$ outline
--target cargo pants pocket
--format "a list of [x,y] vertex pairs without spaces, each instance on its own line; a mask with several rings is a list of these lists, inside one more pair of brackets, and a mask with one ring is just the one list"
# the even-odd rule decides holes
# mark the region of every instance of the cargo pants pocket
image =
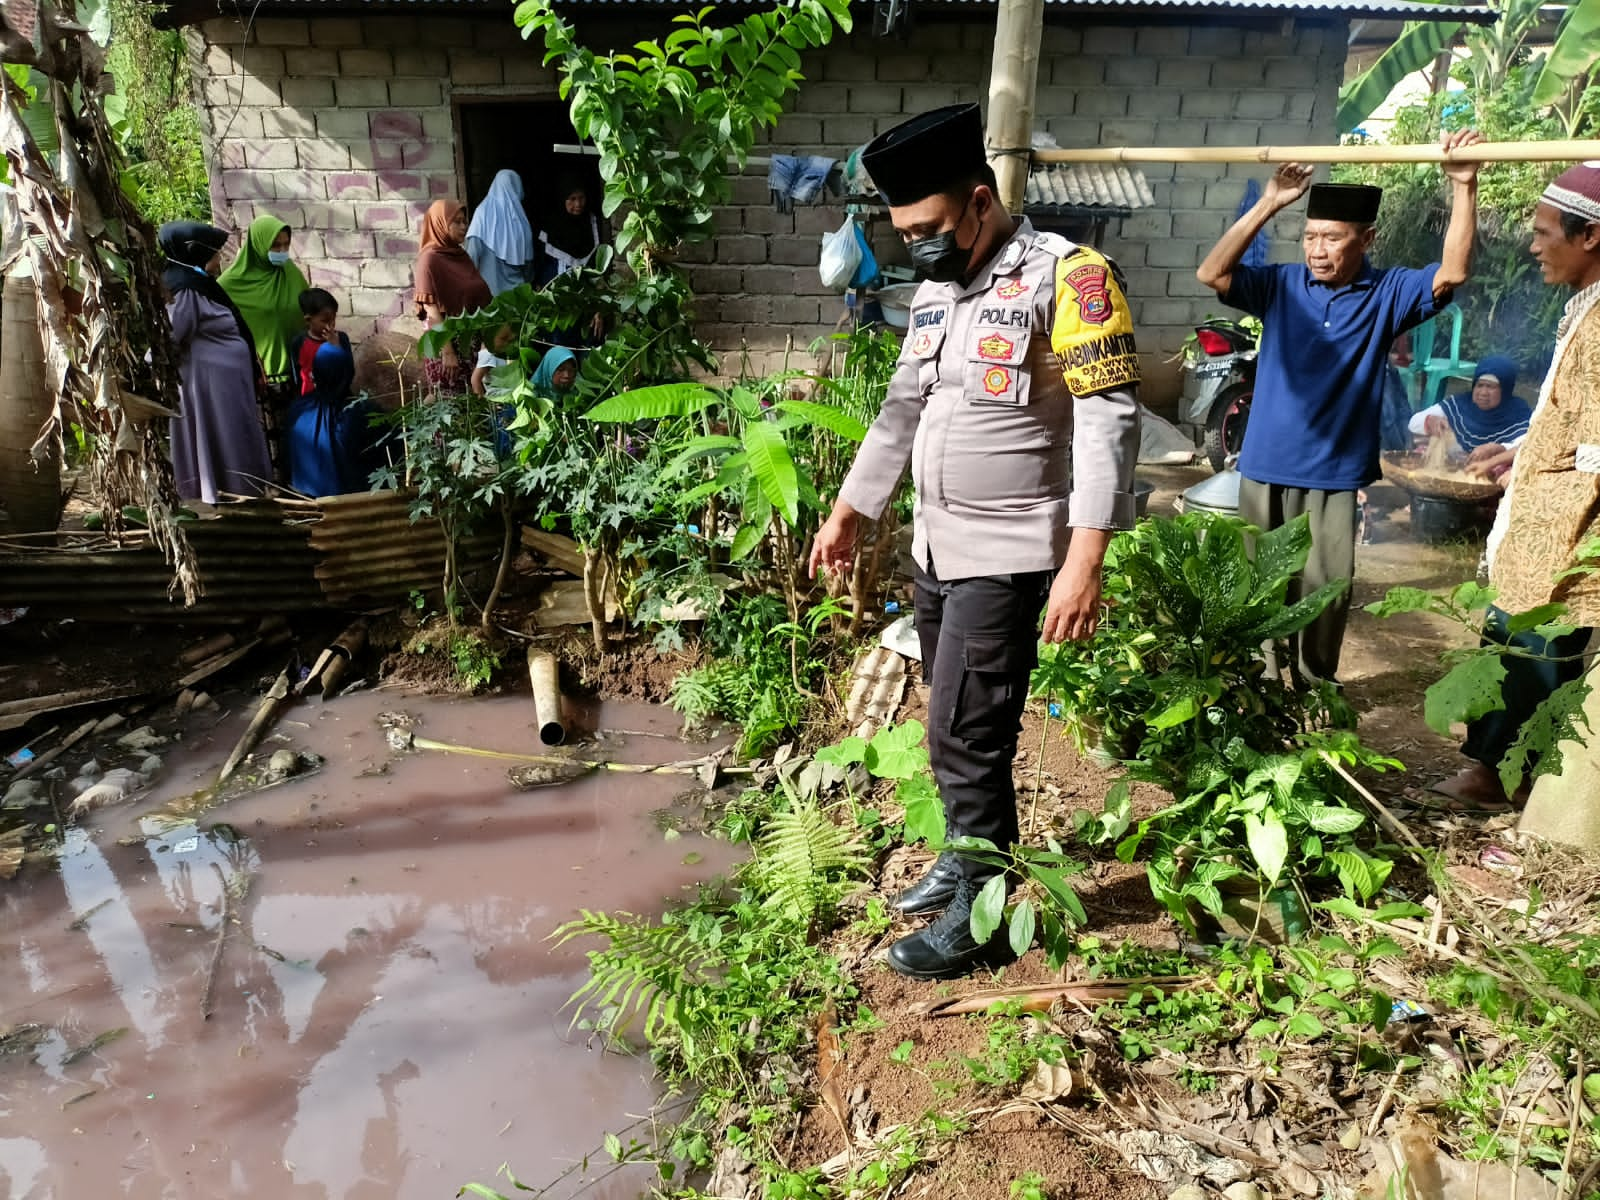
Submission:
[[1030,670],[1023,649],[1004,636],[967,636],[962,645],[962,670],[956,693],[950,727],[952,736],[971,742],[989,744],[1013,740],[1018,734],[1020,689],[1024,687]]

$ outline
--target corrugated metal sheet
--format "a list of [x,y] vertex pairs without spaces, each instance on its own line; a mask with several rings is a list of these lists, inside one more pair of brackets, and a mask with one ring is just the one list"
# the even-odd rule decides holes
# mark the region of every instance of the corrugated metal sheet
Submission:
[[[224,505],[184,527],[199,566],[204,595],[192,609],[167,596],[173,574],[156,549],[139,541],[120,547],[97,535],[68,534],[59,547],[0,548],[0,606],[26,606],[81,618],[138,616],[204,619],[392,602],[413,590],[432,590],[440,583],[445,555],[445,537],[437,521],[410,522],[411,493],[389,491],[307,501],[250,501]],[[465,572],[495,560],[501,535],[489,532],[464,539],[457,549],[458,568]]]
[[1154,205],[1155,199],[1144,173],[1121,164],[1073,164],[1036,165],[1030,170],[1025,193],[1025,205],[1030,209],[1042,207],[1130,211]]
[[[1044,0],[1048,9],[1126,13],[1157,12],[1178,15],[1232,12],[1313,15],[1324,14],[1332,17],[1465,22],[1488,25],[1498,19],[1495,11],[1481,4],[1433,4],[1415,0]],[[512,0],[263,0],[254,11],[266,15],[285,12],[303,13],[316,9],[345,12],[442,10],[483,12],[510,11]],[[202,20],[219,15],[236,15],[234,0],[179,0],[171,6],[173,19],[180,23]],[[685,9],[701,7],[683,0],[556,0],[561,7],[597,7],[614,8],[647,7]],[[933,9],[995,8],[997,0],[914,0]],[[720,0],[720,6],[765,5],[769,0]]]

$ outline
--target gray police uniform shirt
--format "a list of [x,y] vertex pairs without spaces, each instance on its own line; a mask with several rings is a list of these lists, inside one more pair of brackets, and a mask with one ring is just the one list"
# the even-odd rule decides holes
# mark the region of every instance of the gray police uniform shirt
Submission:
[[913,553],[920,566],[944,580],[1058,569],[1065,558],[1072,528],[1125,529],[1134,523],[1133,475],[1139,442],[1138,363],[1129,308],[1117,268],[1098,252],[1033,228],[1027,219],[970,285],[923,283],[914,297],[902,351],[883,404],[840,491],[840,499],[868,518],[880,517],[910,460],[916,490]]

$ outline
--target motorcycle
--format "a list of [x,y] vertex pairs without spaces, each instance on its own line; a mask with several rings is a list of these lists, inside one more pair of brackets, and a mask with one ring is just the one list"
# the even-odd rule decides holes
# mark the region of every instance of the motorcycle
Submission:
[[1182,426],[1197,440],[1214,471],[1220,471],[1236,459],[1243,444],[1254,388],[1258,333],[1244,324],[1226,319],[1210,319],[1195,329],[1197,356],[1190,352],[1183,389]]

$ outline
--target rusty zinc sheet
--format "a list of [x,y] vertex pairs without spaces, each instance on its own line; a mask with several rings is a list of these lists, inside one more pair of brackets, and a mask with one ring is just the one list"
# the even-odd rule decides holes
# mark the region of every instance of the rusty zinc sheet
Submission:
[[[191,609],[169,596],[171,569],[143,534],[133,534],[120,545],[100,533],[64,531],[49,546],[37,538],[0,539],[0,608],[17,606],[84,619],[162,618],[227,619],[287,611],[388,604],[414,590],[430,590],[440,585],[445,557],[445,537],[437,520],[410,521],[411,493],[390,491],[308,500],[247,500],[204,508],[198,519],[182,524],[198,562],[203,596]],[[463,571],[493,561],[501,538],[490,532],[466,538],[457,548],[458,563]]]

